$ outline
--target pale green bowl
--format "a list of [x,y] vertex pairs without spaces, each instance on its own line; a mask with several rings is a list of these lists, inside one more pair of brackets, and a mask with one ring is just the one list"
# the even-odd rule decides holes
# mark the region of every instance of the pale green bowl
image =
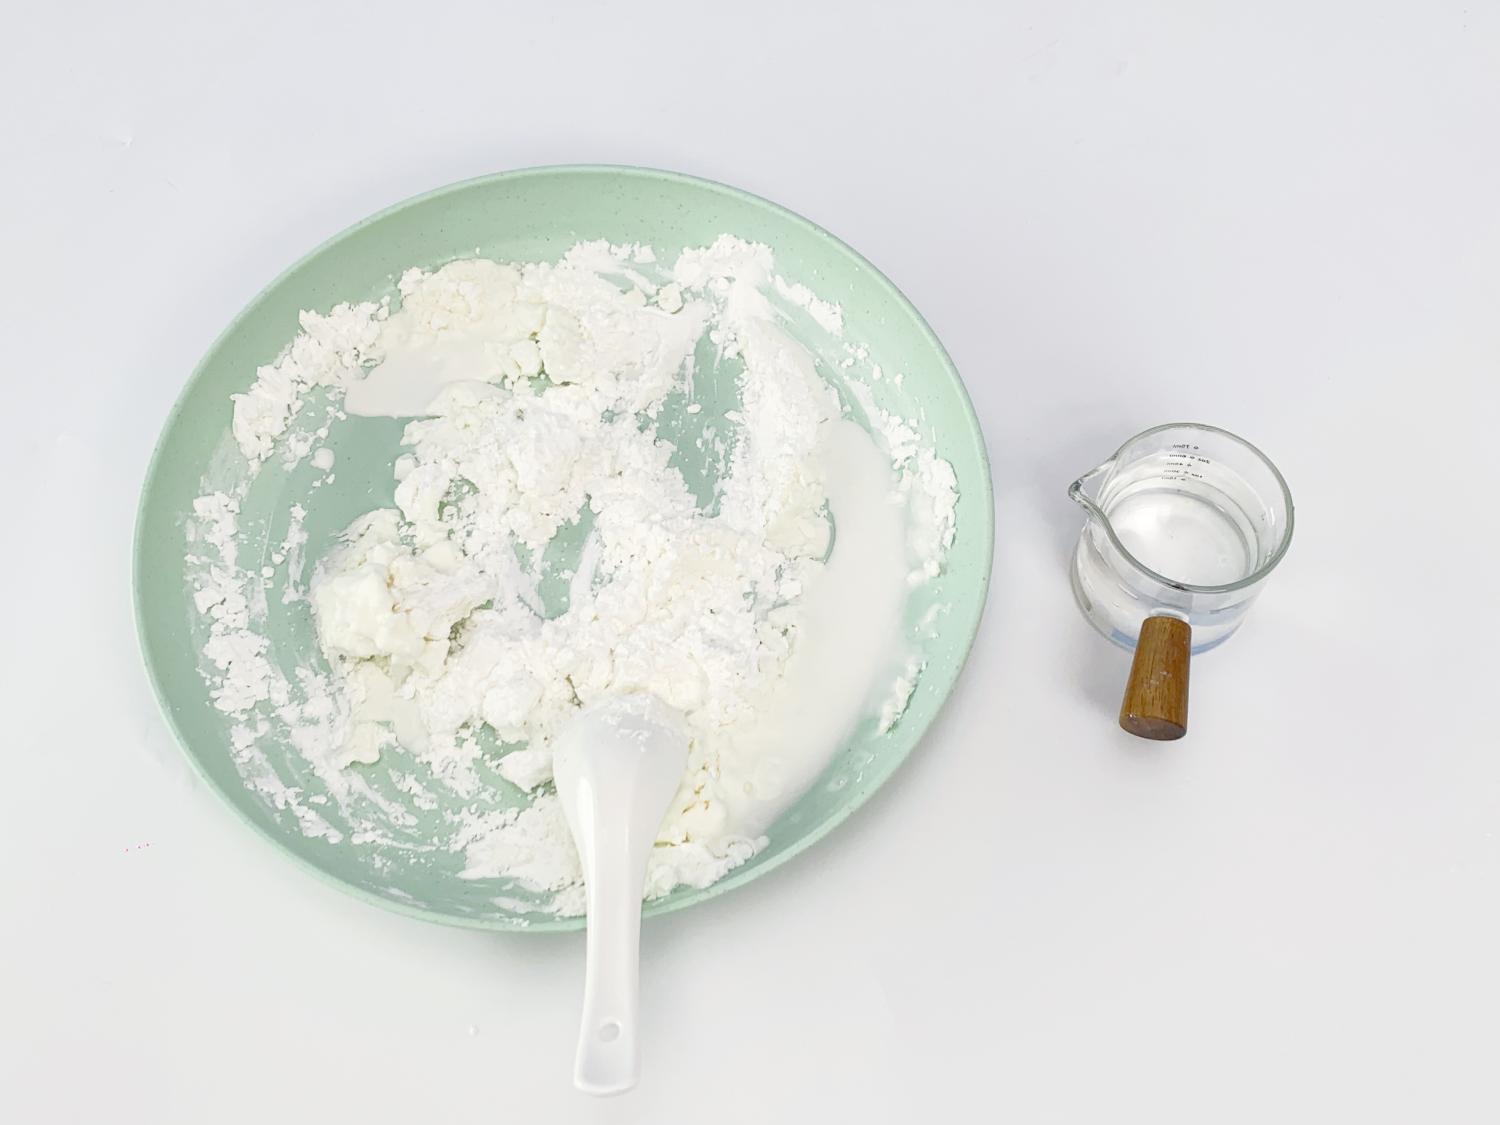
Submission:
[[[364,848],[303,837],[294,819],[246,788],[227,750],[230,721],[213,707],[197,665],[203,627],[192,612],[183,525],[205,476],[212,477],[238,456],[228,439],[231,393],[247,388],[257,365],[271,361],[297,332],[297,312],[389,294],[400,271],[473,254],[518,261],[554,259],[582,238],[651,244],[666,258],[727,232],[772,246],[780,273],[844,307],[845,339],[863,342],[887,376],[871,385],[880,407],[916,419],[940,456],[953,463],[960,489],[956,538],[942,576],[917,590],[907,614],[912,623],[937,604],[936,632],[922,644],[928,663],[904,717],[883,736],[865,721],[818,782],[771,828],[769,848],[705,890],[682,889],[648,906],[647,914],[673,910],[732,889],[772,869],[821,838],[867,799],[909,754],[949,694],[975,636],[987,590],[994,536],[991,486],[983,438],[961,380],[934,334],[894,285],[854,251],[816,225],[762,199],[713,183],[664,172],[612,167],[558,167],[509,172],[454,185],[397,205],[354,226],[312,252],[259,294],[209,349],[168,418],[145,479],[134,544],[136,615],[145,661],[168,722],[201,774],[254,828],[307,868],[363,899],[424,919],[491,929],[575,930],[582,922],[527,909],[530,897],[499,881],[462,881],[460,859],[445,852],[373,856]],[[337,482],[320,490],[306,523],[313,557],[358,513],[391,501],[391,470],[402,423],[363,419],[333,433]],[[306,496],[313,475],[306,464],[289,473],[268,466],[246,498],[241,524],[263,524],[262,541],[280,542],[291,503]],[[273,607],[268,629],[275,659],[286,669],[317,650],[305,606]],[[320,788],[292,748],[271,744],[262,747],[285,778],[311,792]],[[792,326],[836,385],[843,374],[827,341],[809,321]]]

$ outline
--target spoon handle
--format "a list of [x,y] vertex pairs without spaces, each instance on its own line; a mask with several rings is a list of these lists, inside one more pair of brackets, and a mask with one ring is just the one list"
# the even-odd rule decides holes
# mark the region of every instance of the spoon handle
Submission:
[[628,824],[600,815],[602,810],[597,806],[583,810],[580,852],[585,878],[588,915],[585,992],[575,1068],[575,1085],[584,1092],[602,1096],[627,1091],[637,1083],[640,1070],[638,1026],[640,928],[645,867],[651,844],[650,838],[632,841]]
[[1147,618],[1141,628],[1120,712],[1119,725],[1130,734],[1153,740],[1173,740],[1185,736],[1187,723],[1190,656],[1192,630],[1187,622],[1174,617],[1160,615]]

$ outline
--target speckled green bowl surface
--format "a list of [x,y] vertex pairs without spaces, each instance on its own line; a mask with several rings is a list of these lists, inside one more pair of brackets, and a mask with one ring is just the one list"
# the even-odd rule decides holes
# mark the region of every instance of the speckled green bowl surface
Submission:
[[[376,853],[348,842],[305,837],[293,816],[246,787],[228,750],[230,719],[214,707],[198,665],[204,629],[193,608],[183,529],[194,499],[217,473],[234,471],[230,395],[250,386],[257,366],[272,361],[297,332],[297,312],[388,295],[402,270],[475,254],[511,261],[554,260],[581,239],[648,243],[668,262],[684,247],[707,244],[725,231],[772,247],[780,274],[844,308],[844,339],[868,346],[864,375],[877,363],[886,377],[868,383],[879,407],[912,419],[956,473],[960,492],[956,537],[942,574],[912,594],[909,622],[940,606],[922,648],[927,664],[903,718],[884,735],[864,720],[819,780],[771,828],[769,847],[708,889],[681,889],[647,906],[648,915],[687,906],[757,878],[822,838],[884,784],[921,738],[954,685],[980,622],[991,565],[994,508],[981,431],[958,375],[932,331],[894,285],[849,247],[801,217],[747,193],[682,175],[630,168],[578,166],[515,171],[457,184],[399,204],[337,235],[273,281],[225,330],[193,373],[165,425],[144,484],[134,547],[134,593],[143,655],[166,717],[189,758],[213,787],[258,832],[309,869],[365,900],[430,920],[493,929],[578,929],[582,919],[556,917],[535,908],[535,898],[497,881],[460,879],[461,859],[445,852]],[[352,419],[329,436],[337,457],[336,479],[308,503],[308,554],[316,557],[357,514],[390,502],[401,421]],[[306,463],[288,471],[268,462],[244,500],[241,521],[261,551],[284,536],[292,502],[306,500],[315,475]],[[275,605],[267,623],[272,659],[286,671],[317,654],[306,603]],[[841,366],[848,355],[807,318],[790,326],[834,384],[854,373]],[[261,748],[287,783],[313,793],[319,786],[293,748],[270,738]]]

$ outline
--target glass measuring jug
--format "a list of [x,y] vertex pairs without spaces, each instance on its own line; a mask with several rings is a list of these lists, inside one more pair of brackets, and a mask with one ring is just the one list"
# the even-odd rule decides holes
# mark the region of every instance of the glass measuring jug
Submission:
[[1152,738],[1179,737],[1185,730],[1188,653],[1209,650],[1233,634],[1289,545],[1295,516],[1287,484],[1273,464],[1249,442],[1215,426],[1181,423],[1152,428],[1130,439],[1111,458],[1074,481],[1068,494],[1089,513],[1071,564],[1072,589],[1084,614],[1107,638],[1137,653],[1136,660],[1163,690],[1174,687],[1160,662],[1175,663],[1180,648],[1180,709],[1170,699],[1153,706],[1169,713],[1145,723],[1127,723],[1131,689],[1120,719],[1125,728]]

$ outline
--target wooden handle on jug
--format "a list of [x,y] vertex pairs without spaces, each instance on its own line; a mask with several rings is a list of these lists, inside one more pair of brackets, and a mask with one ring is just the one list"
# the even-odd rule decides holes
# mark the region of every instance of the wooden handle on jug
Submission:
[[1167,616],[1154,616],[1146,619],[1141,628],[1120,711],[1119,725],[1132,735],[1155,740],[1175,740],[1184,736],[1187,724],[1191,626],[1181,619]]

